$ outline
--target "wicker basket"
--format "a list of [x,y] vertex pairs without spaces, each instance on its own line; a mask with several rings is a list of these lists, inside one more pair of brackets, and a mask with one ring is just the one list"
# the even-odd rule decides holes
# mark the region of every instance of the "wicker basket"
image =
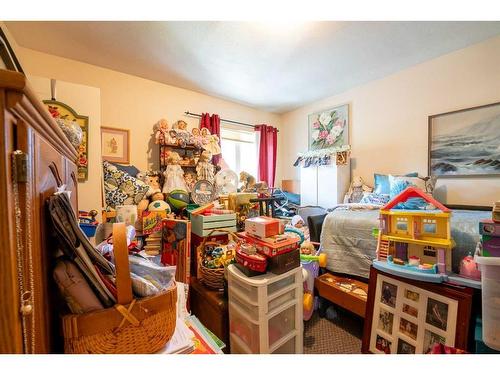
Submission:
[[117,303],[114,307],[82,314],[72,314],[63,317],[63,328],[65,352],[75,354],[127,354],[154,353],[162,349],[173,335],[176,323],[176,307],[177,293],[175,285],[171,288],[155,296],[138,299],[133,299],[128,258],[128,250],[126,242],[125,224],[121,223],[113,226],[114,253],[116,261],[116,271]]
[[202,283],[210,289],[219,290],[224,290],[224,278],[226,267],[216,268],[208,268],[203,265],[203,256],[205,251],[205,247],[211,245],[216,246],[220,246],[220,243],[216,242],[206,241],[216,232],[220,232],[227,233],[232,239],[238,243],[240,240],[234,233],[226,230],[220,229],[214,229],[205,237],[202,243],[198,246],[197,251],[197,261],[199,269],[199,278]]

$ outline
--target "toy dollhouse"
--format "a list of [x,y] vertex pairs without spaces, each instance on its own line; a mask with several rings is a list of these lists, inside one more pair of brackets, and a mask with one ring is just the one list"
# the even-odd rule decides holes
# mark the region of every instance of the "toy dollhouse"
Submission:
[[[414,272],[428,274],[445,275],[451,272],[451,250],[455,246],[450,234],[450,219],[451,211],[443,205],[419,189],[413,187],[409,187],[380,209],[377,254],[377,263],[385,262],[387,267],[406,272]],[[400,207],[411,198],[423,199],[426,209],[412,210]]]

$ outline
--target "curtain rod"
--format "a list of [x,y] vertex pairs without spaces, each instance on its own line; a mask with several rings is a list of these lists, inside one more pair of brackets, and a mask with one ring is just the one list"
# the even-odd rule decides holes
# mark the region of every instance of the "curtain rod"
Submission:
[[[241,125],[254,128],[255,130],[255,125],[250,124],[236,121],[224,119],[220,118],[220,121],[223,122]],[[195,117],[200,118],[203,116],[200,114],[192,113],[188,111],[187,111],[183,113],[187,116]]]

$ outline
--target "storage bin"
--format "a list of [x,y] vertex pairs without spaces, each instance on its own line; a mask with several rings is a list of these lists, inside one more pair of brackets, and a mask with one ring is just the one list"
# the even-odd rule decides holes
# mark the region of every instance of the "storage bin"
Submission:
[[[236,214],[232,213],[233,214],[212,215],[208,216],[200,215],[191,215],[192,229],[192,233],[193,233],[200,237],[204,237],[209,235],[213,235],[224,234],[225,231],[232,232],[236,232]],[[218,232],[219,231],[212,232],[215,229],[220,229],[224,231]]]
[[247,277],[233,264],[228,267],[228,279],[229,315],[231,330],[231,353],[303,353],[303,313],[302,302],[303,298],[302,291],[302,271],[299,267],[281,275],[275,275],[271,273],[250,278]]
[[295,330],[295,312],[296,306],[292,305],[281,312],[277,314],[268,321],[269,344],[271,347],[277,342],[287,335]]
[[486,257],[475,255],[475,261],[480,267],[482,278],[482,311],[483,339],[484,343],[493,349],[500,350],[500,257]]
[[258,353],[260,348],[259,331],[259,326],[251,321],[246,317],[240,311],[234,304],[230,303],[229,305],[230,327],[230,334],[237,336],[244,345],[247,346],[252,353]]
[[296,337],[294,336],[291,338],[271,353],[273,354],[295,354]]

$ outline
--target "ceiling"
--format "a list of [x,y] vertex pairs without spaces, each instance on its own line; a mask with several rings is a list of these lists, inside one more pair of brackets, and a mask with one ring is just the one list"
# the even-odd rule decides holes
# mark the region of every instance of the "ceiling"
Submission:
[[271,112],[283,113],[319,99],[334,95],[356,86],[388,75],[408,67],[500,34],[500,22],[312,22],[298,23],[276,22],[272,23],[254,22],[164,22],[5,22],[19,45],[36,50],[76,60],[219,97]]

